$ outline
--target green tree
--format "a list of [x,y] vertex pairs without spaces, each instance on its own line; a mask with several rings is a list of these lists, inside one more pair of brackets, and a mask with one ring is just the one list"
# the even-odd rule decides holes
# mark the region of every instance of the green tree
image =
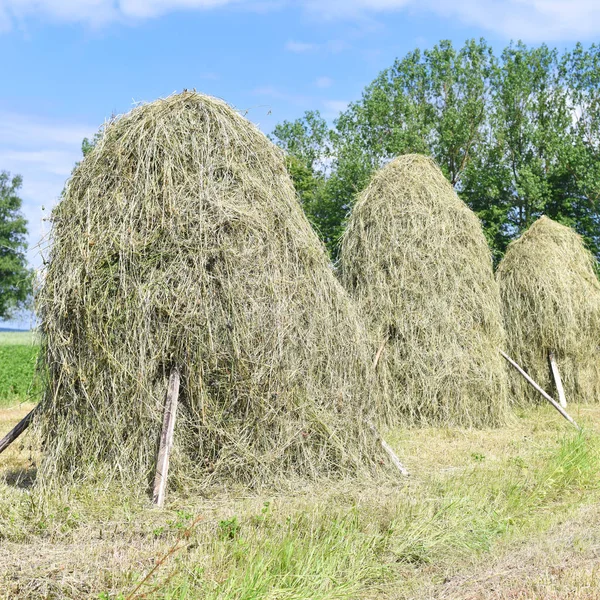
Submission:
[[492,77],[492,94],[487,107],[487,136],[480,145],[476,160],[470,165],[460,190],[462,197],[481,217],[488,237],[497,257],[502,255],[508,242],[543,213],[572,226],[570,202],[565,194],[566,173],[560,157],[571,143],[571,117],[563,62],[556,51],[544,45],[531,49],[520,43],[505,49]]
[[564,145],[560,159],[568,176],[565,186],[571,200],[572,219],[578,231],[582,234],[596,255],[600,257],[600,46],[594,44],[587,50],[580,43],[565,58],[565,69],[569,93],[572,136],[569,144]]
[[0,175],[0,319],[10,319],[21,309],[26,308],[31,294],[32,278],[32,272],[27,266],[27,262],[25,254],[27,247],[26,239],[27,229],[27,223],[21,212],[22,201],[18,194],[22,184],[22,180],[20,176],[11,177],[8,172],[2,171]]
[[[458,50],[447,40],[426,51],[415,50],[398,60],[366,87],[360,100],[351,104],[327,131],[321,119],[317,128],[309,116],[276,129],[275,141],[306,170],[292,175],[301,195],[312,199],[304,205],[322,235],[326,232],[329,246],[335,258],[336,242],[351,204],[370,179],[372,172],[397,155],[416,151],[432,156],[460,195],[480,217],[496,259],[500,258],[509,242],[542,213],[575,228],[600,258],[600,47],[594,45],[586,50],[580,45],[562,55],[544,45],[532,49],[521,43],[509,45],[497,58],[484,40],[471,40]],[[323,157],[327,158],[327,169],[322,169]],[[320,210],[312,210],[314,201]]]
[[329,182],[331,154],[331,144],[329,127],[318,111],[308,111],[302,118],[292,122],[285,121],[275,127],[270,138],[286,151],[286,163],[300,201],[307,216],[317,231],[330,253],[335,252],[345,214],[345,208],[336,202],[330,192]]
[[[495,64],[493,53],[484,41],[471,40],[460,50],[455,50],[450,42],[444,41],[430,50],[412,52],[381,73],[365,90],[361,98],[340,115],[328,135],[321,130],[313,138],[310,128],[297,121],[277,131],[276,140],[288,153],[297,156],[306,156],[308,147],[313,156],[322,156],[326,146],[331,168],[323,187],[325,201],[320,202],[325,211],[318,214],[318,229],[323,230],[322,221],[327,220],[326,232],[335,233],[328,244],[335,258],[337,239],[343,227],[343,222],[356,196],[366,185],[373,171],[395,156],[410,152],[432,154],[455,187],[459,187],[464,173],[476,154],[479,142],[486,134],[486,104],[489,100],[492,74]],[[290,133],[303,131],[305,137],[300,145]]]
[[486,106],[490,96],[495,59],[491,50],[482,39],[478,42],[471,40],[460,50],[455,50],[450,41],[442,41],[431,50],[410,52],[403,60],[397,60],[391,68],[383,71],[373,83],[367,87],[360,101],[351,105],[336,121],[336,150],[340,161],[344,161],[349,153],[351,162],[356,162],[357,152],[364,156],[362,161],[367,172],[379,166],[383,161],[408,152],[416,152],[433,155],[453,185],[458,184],[481,139],[485,134]]

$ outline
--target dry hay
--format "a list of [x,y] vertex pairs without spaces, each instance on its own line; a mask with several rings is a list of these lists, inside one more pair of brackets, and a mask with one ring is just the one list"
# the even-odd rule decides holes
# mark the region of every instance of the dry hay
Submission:
[[[545,389],[552,393],[554,389],[548,358],[549,352],[554,351],[568,401],[583,402],[598,402],[600,395],[600,286],[595,271],[595,259],[585,247],[581,237],[571,229],[544,216],[539,219],[518,239],[510,244],[504,257],[498,266],[497,273],[508,340],[508,353]],[[518,401],[540,402],[540,396],[517,376],[512,381]]]
[[113,475],[125,482],[137,477],[150,481],[155,465],[167,379],[173,365],[181,369],[182,383],[172,474],[187,482],[235,481],[253,484],[296,476],[312,478],[356,473],[373,459],[375,439],[363,426],[369,399],[370,360],[364,330],[345,291],[337,281],[320,242],[302,212],[279,150],[255,127],[219,99],[188,92],[138,107],[107,125],[98,144],[76,169],[53,216],[53,246],[44,284],[38,298],[42,335],[42,357],[47,383],[37,427],[45,450],[40,479]]
[[341,246],[341,275],[343,283],[356,299],[361,313],[371,324],[374,352],[384,346],[378,366],[379,380],[390,402],[390,420],[421,424],[455,424],[469,426],[489,426],[501,423],[507,411],[506,371],[498,352],[504,341],[498,290],[493,275],[491,255],[477,217],[458,197],[439,169],[431,159],[418,155],[406,155],[396,159],[377,172],[354,206]]

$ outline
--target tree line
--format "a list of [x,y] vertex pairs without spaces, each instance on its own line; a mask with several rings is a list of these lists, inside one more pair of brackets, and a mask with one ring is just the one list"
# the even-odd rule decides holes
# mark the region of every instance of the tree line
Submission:
[[461,198],[479,215],[496,261],[502,256],[508,243],[543,213],[579,232],[595,255],[600,258],[600,46],[577,46],[563,53],[547,46],[529,47],[522,43],[511,43],[498,57],[484,39],[467,41],[462,48],[455,48],[450,41],[442,41],[430,50],[414,50],[380,73],[364,90],[361,98],[347,107],[330,126],[318,111],[309,111],[296,121],[286,121],[276,126],[270,138],[286,151],[288,167],[304,209],[335,260],[346,216],[359,192],[367,185],[372,172],[397,155],[414,152],[432,155]]

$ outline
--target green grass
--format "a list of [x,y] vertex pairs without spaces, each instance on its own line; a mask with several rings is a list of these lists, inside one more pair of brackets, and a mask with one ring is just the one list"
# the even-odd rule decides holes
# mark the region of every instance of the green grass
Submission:
[[492,550],[499,540],[514,535],[534,534],[548,525],[548,511],[563,510],[581,493],[598,487],[597,440],[575,435],[566,437],[541,469],[526,473],[519,467],[505,465],[503,469],[490,471],[474,468],[458,478],[431,481],[422,487],[397,493],[390,503],[356,501],[350,508],[333,501],[292,515],[269,515],[267,519],[255,514],[239,520],[235,535],[213,541],[212,569],[190,570],[188,566],[206,563],[207,552],[195,552],[196,559],[186,557],[183,562],[165,584],[157,577],[161,597],[182,600],[197,598],[348,598],[371,597],[391,586],[399,594],[419,585],[419,572],[432,565],[449,566],[461,560],[467,562]]
[[[149,598],[179,600],[256,599],[431,598],[449,577],[471,569],[484,572],[492,561],[527,545],[532,556],[549,553],[541,542],[552,528],[571,519],[583,505],[597,506],[600,498],[600,440],[592,425],[600,418],[600,407],[572,407],[575,417],[587,426],[584,434],[573,432],[547,406],[523,410],[520,418],[504,429],[480,431],[458,429],[396,430],[385,433],[413,474],[401,482],[341,482],[317,486],[307,485],[288,491],[215,490],[211,497],[198,497],[188,490],[171,490],[166,510],[150,509],[146,490],[99,489],[85,484],[41,499],[34,491],[0,483],[0,542],[9,549],[0,570],[0,587],[35,599],[50,591],[55,597],[70,598],[87,597],[126,598],[158,562],[158,566],[139,591]],[[31,453],[13,450],[10,473],[27,468]],[[566,534],[564,545],[572,553],[571,538]],[[600,581],[590,597],[600,597]],[[533,594],[497,597],[537,597]]]
[[32,385],[36,359],[38,352],[38,346],[31,343],[31,335],[27,334],[30,343],[14,343],[17,341],[26,342],[26,336],[20,333],[12,334],[0,333],[0,408],[25,401],[30,401],[36,397]]

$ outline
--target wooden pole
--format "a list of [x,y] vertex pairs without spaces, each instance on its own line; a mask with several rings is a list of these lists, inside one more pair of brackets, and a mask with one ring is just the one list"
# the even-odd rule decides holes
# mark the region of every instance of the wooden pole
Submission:
[[559,370],[555,358],[554,352],[550,350],[549,357],[550,365],[558,396],[560,405],[564,408],[566,408],[567,404],[566,398]]
[[165,403],[163,422],[154,484],[153,497],[153,501],[155,505],[160,507],[164,505],[168,473],[170,452],[173,445],[174,430],[177,407],[180,382],[180,375],[177,368],[173,368],[170,375]]
[[369,421],[367,423],[370,428],[373,432],[379,441],[383,449],[388,455],[394,465],[399,471],[403,476],[409,476],[409,472],[403,465],[393,450],[381,436],[374,424]]
[[560,404],[559,404],[536,383],[517,363],[501,350],[499,352],[526,380],[535,389],[547,400],[551,403],[558,412],[573,425],[577,428],[581,430],[581,428],[568,414]]
[[37,406],[29,412],[15,427],[0,440],[0,454],[14,441],[25,431],[30,424],[33,418],[34,414],[37,409]]

